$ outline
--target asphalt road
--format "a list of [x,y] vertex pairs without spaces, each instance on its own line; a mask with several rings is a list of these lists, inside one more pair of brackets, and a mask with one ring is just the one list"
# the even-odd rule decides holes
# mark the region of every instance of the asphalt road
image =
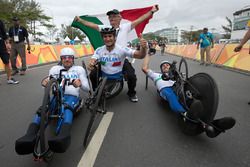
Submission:
[[[108,111],[114,114],[109,125],[94,163],[94,167],[171,167],[175,166],[182,167],[216,167],[220,166],[231,167],[245,167],[250,166],[250,107],[247,103],[250,99],[250,77],[247,75],[211,66],[200,66],[198,62],[188,61],[189,67],[190,75],[200,72],[205,72],[209,74],[216,80],[219,90],[220,99],[216,118],[227,116],[233,116],[237,121],[235,127],[229,131],[213,139],[209,138],[204,134],[192,137],[184,135],[178,127],[176,115],[171,112],[168,106],[160,101],[153,83],[150,80],[148,91],[145,90],[145,77],[140,68],[142,60],[136,60],[134,64],[138,78],[137,87],[137,92],[139,99],[139,103],[131,103],[126,94],[127,88],[126,83],[124,90],[116,97],[108,102]],[[24,134],[37,108],[41,105],[43,94],[43,89],[40,85],[41,79],[48,74],[48,71],[53,64],[34,68],[28,70],[26,76],[14,76],[20,81],[20,85],[6,85],[6,75],[0,75],[0,115],[0,157],[1,167],[35,167],[39,166],[58,167],[73,167],[78,166],[82,156],[87,153],[82,146],[83,137],[87,126],[87,122],[89,118],[89,112],[81,113],[74,121],[72,129],[72,142],[67,152],[60,154],[55,154],[52,161],[48,164],[43,162],[34,162],[32,155],[21,156],[16,154],[14,148],[14,144],[16,139]],[[179,57],[166,55],[162,56],[157,55],[152,60],[150,65],[154,70],[158,71],[160,62],[165,59],[179,61]],[[76,64],[80,64],[81,59],[77,59]]]

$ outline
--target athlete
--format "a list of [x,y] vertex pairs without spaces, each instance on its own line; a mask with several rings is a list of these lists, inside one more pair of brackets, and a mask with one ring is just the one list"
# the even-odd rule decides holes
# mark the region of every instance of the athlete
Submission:
[[[145,57],[147,50],[147,44],[146,40],[141,37],[140,38],[140,46],[141,44],[140,50],[133,50],[130,48],[126,47],[122,47],[119,45],[115,43],[116,39],[116,32],[115,28],[111,27],[106,27],[101,30],[101,34],[103,38],[105,45],[101,47],[97,48],[90,60],[89,59],[88,67],[91,71],[90,76],[93,88],[97,87],[96,78],[96,70],[94,70],[94,66],[96,65],[97,61],[99,61],[101,65],[101,75],[103,76],[107,76],[109,80],[110,79],[119,79],[122,77],[123,73],[123,67],[124,59],[127,57],[141,59]],[[130,95],[133,91],[134,88],[132,83],[128,81],[128,90],[127,94]],[[132,80],[136,78],[131,77],[131,75],[127,75],[127,81]]]
[[[74,57],[75,53],[73,49],[68,47],[62,49],[60,55],[62,65],[57,65],[52,67],[49,72],[49,76],[42,81],[42,86],[46,86],[49,81],[51,77],[58,79],[61,70],[66,70],[62,74],[65,79],[69,79],[72,84],[66,84],[65,89],[64,96],[64,100],[65,105],[69,106],[75,110],[79,105],[80,99],[79,95],[80,93],[80,87],[83,91],[87,92],[90,90],[84,67],[74,65]],[[59,135],[48,139],[48,144],[50,148],[53,152],[56,152],[60,153],[65,152],[69,145],[71,140],[70,131],[73,119],[73,111],[66,107],[65,106],[65,110],[63,122]],[[40,119],[39,109],[34,118],[32,123],[30,124],[26,133],[24,136],[16,140],[15,147],[17,154],[28,154],[33,152],[36,140],[37,133],[39,129]]]
[[[202,112],[203,108],[201,101],[197,99],[193,99],[189,110],[186,110],[179,101],[179,99],[174,90],[173,87],[176,81],[172,79],[170,71],[171,63],[167,61],[163,61],[160,65],[160,70],[161,68],[162,73],[157,73],[152,70],[149,68],[149,64],[151,56],[150,55],[146,55],[144,59],[142,67],[142,71],[154,82],[161,97],[168,102],[171,109],[173,111],[180,114],[184,115],[190,119],[192,120],[196,120],[199,118],[199,114]],[[220,129],[220,131],[216,129],[215,128],[210,131],[206,131],[205,127],[203,127],[206,132],[207,136],[213,138],[217,136],[223,131],[230,129],[235,125],[235,119],[231,117],[225,117],[223,118],[214,120],[210,123],[212,124]],[[162,76],[164,72],[164,79]],[[184,120],[187,121],[189,120]]]

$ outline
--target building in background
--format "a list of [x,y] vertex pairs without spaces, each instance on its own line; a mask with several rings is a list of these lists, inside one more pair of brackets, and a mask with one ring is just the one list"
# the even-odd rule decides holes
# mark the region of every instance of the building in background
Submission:
[[168,43],[171,44],[180,42],[180,32],[178,28],[176,27],[172,27],[174,28],[167,28],[162,30],[159,34],[160,36],[165,37],[168,39]]
[[248,28],[247,23],[248,25],[248,21],[250,21],[250,5],[249,5],[233,13],[234,18],[233,19],[233,29],[231,35],[231,40],[238,40],[242,39],[242,38],[246,32]]

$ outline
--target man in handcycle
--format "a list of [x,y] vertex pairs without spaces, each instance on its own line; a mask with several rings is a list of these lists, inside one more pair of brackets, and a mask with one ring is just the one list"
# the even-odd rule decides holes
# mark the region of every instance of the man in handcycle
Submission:
[[[97,62],[99,62],[101,66],[100,73],[99,77],[107,77],[109,81],[110,80],[116,80],[123,79],[123,64],[126,57],[141,59],[145,57],[147,50],[147,44],[146,40],[141,37],[140,38],[140,50],[132,50],[131,48],[125,47],[121,47],[120,45],[116,44],[116,29],[112,27],[108,26],[104,28],[102,28],[100,32],[103,39],[105,45],[96,49],[93,56],[90,59],[88,64],[88,68],[92,72],[89,74],[93,77],[90,77],[92,84],[94,90],[97,86],[97,73],[96,75],[97,70],[98,69],[94,68]],[[133,83],[131,86],[131,82],[128,82],[128,95],[132,92],[134,88]],[[133,80],[134,78],[133,76],[127,75],[127,80]]]
[[[69,107],[65,107],[63,122],[62,126],[58,135],[48,139],[48,144],[50,148],[53,152],[65,152],[69,145],[71,140],[70,131],[73,119],[73,114],[72,108],[75,112],[77,106],[79,108],[80,98],[79,96],[80,92],[80,88],[88,93],[89,89],[89,83],[87,78],[85,69],[83,67],[74,65],[74,57],[75,53],[73,49],[66,47],[61,50],[60,56],[61,62],[57,65],[52,67],[49,72],[49,76],[42,81],[42,84],[45,88],[51,77],[58,79],[61,70],[65,70],[62,75],[66,79],[72,80],[70,81],[72,82],[65,85],[64,98],[64,103]],[[41,117],[40,117],[39,108],[35,116],[31,124],[30,124],[26,133],[24,136],[16,140],[15,147],[17,154],[28,154],[33,152],[36,140],[36,137],[39,130],[39,126]]]
[[[199,115],[203,110],[203,105],[201,101],[200,100],[193,97],[190,105],[189,110],[186,110],[179,100],[179,97],[177,96],[174,88],[175,84],[174,76],[170,73],[170,69],[172,65],[169,61],[162,61],[160,65],[160,68],[161,72],[159,73],[154,72],[154,71],[149,68],[149,64],[151,56],[147,55],[144,59],[142,66],[142,70],[155,84],[159,93],[160,97],[167,101],[172,111],[176,113],[181,114],[183,117],[184,121],[188,121],[195,122],[199,119]],[[210,125],[214,125],[213,126],[209,126],[213,129],[207,129],[206,127],[202,127],[206,133],[208,137],[214,138],[214,137],[218,136],[221,132],[225,132],[225,130],[231,129],[235,124],[235,119],[230,117],[223,117],[225,118],[218,119],[211,121]],[[212,128],[214,127],[218,127],[216,128]]]

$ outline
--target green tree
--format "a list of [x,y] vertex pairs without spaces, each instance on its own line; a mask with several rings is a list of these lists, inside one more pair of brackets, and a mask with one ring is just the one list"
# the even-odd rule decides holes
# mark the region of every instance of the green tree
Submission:
[[71,25],[66,25],[62,24],[61,27],[61,35],[64,39],[67,35],[70,39],[74,39],[77,35],[78,37],[81,41],[87,36],[84,34],[83,33],[83,32],[78,29],[71,27]]
[[47,26],[52,18],[44,14],[42,9],[39,3],[33,0],[0,0],[0,18],[5,22],[7,30],[12,24],[12,17],[16,16],[20,18],[20,22],[23,26],[27,28],[28,32],[34,35],[35,37],[36,33],[38,35],[43,34],[40,32],[36,32],[36,25]]
[[226,17],[226,19],[228,23],[226,26],[222,25],[222,27],[224,30],[226,34],[224,36],[225,39],[230,39],[231,38],[232,26],[232,20],[230,18]]

